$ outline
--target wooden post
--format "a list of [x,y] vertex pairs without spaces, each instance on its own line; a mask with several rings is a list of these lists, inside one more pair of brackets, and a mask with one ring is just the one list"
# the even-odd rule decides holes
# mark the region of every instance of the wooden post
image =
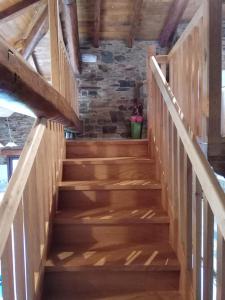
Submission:
[[217,300],[221,300],[225,299],[225,270],[224,266],[225,260],[225,242],[223,237],[218,227],[218,232],[217,257]]
[[210,300],[212,299],[213,289],[213,254],[214,222],[214,217],[211,209],[207,200],[208,199],[204,199],[204,216],[203,231],[204,235],[203,240],[204,238],[203,270],[204,274],[203,281],[203,299],[206,300]]
[[224,174],[223,167],[224,162],[225,140],[221,136],[221,88],[222,86],[221,81],[222,45],[221,40],[222,32],[222,0],[204,0],[204,42],[205,40],[204,48],[205,58],[204,56],[203,70],[204,78],[203,95],[208,101],[208,156],[209,160],[217,172]]
[[65,23],[65,24],[67,40],[71,65],[75,74],[79,74],[81,70],[80,55],[79,37],[78,24],[77,9],[77,5],[76,0],[65,0],[63,1],[64,5]]
[[152,46],[148,48],[147,63],[147,75],[148,91],[147,118],[147,138],[149,142],[148,143],[148,150],[149,156],[153,154],[153,149],[151,148],[153,144],[153,141],[150,140],[154,137],[152,137],[152,127],[154,122],[155,121],[151,120],[152,113],[151,111],[153,107],[152,106],[154,96],[153,91],[153,77],[150,67],[149,62],[150,64],[150,57],[155,55],[156,53],[156,47],[154,46]]
[[53,87],[58,91],[59,91],[60,85],[60,78],[59,59],[59,50],[58,31],[59,27],[58,22],[59,22],[58,17],[58,0],[52,1],[53,0],[48,0],[49,14],[49,20],[50,38],[51,58],[51,63],[52,83]]

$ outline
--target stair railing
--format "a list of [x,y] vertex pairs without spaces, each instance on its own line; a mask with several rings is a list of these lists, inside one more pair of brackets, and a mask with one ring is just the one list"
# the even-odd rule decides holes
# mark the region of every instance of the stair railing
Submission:
[[79,117],[79,104],[78,97],[77,80],[74,73],[65,45],[63,36],[61,23],[60,16],[60,1],[56,0],[54,1],[48,0],[49,14],[50,41],[51,47],[51,62],[52,82],[53,86],[66,100]]
[[169,69],[168,75],[171,88],[183,113],[185,121],[190,127],[192,131],[199,139],[205,148],[209,160],[217,172],[224,175],[225,134],[223,131],[225,121],[224,115],[221,91],[222,87],[221,79],[222,63],[222,0],[202,0],[202,4],[199,8],[194,17],[171,50],[168,55],[167,61]]
[[61,178],[61,162],[65,157],[65,150],[64,129],[62,125],[42,119],[38,119],[31,131],[23,150],[16,169],[9,183],[8,188],[0,205],[0,250],[1,268],[3,288],[3,299],[6,300],[31,300],[40,298],[42,280],[46,255],[51,234],[51,218],[57,199],[57,183]]
[[[212,299],[213,285],[215,279],[217,283],[217,300],[224,300],[225,290],[225,196],[212,169],[202,151],[193,132],[185,125],[183,114],[172,91],[163,74],[154,56],[151,56],[148,62],[149,88],[151,90],[150,97],[150,102],[151,118],[150,123],[151,135],[154,142],[154,147],[153,152],[158,162],[158,171],[157,173],[161,180],[163,189],[163,205],[168,211],[172,220],[171,225],[171,241],[173,246],[177,251],[181,264],[181,291],[184,295],[184,299]],[[217,270],[214,275],[213,261],[217,257]],[[217,254],[214,253],[215,247],[215,241],[217,244]],[[215,234],[215,225],[217,229],[217,234]]]

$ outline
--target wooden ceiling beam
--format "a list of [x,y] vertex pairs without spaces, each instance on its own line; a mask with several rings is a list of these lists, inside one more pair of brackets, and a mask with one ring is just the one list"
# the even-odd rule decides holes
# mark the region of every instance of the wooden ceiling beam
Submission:
[[75,127],[78,131],[82,126],[76,114],[63,96],[56,91],[53,87],[28,65],[18,52],[11,47],[9,45],[4,39],[0,37],[0,74],[4,74],[0,79],[0,88],[1,96],[23,103],[27,106],[39,117],[44,117],[52,120],[56,120],[67,126]]
[[189,0],[174,0],[174,1],[171,6],[162,31],[160,35],[160,40],[159,38],[160,46],[163,47],[167,47],[171,41],[173,37],[180,22],[184,12],[189,2]]
[[68,46],[70,61],[72,67],[75,74],[79,74],[81,70],[80,50],[79,37],[78,23],[77,10],[77,5],[76,0],[64,0],[63,3],[64,4],[65,24],[66,37]]
[[141,15],[141,11],[143,3],[143,0],[132,0],[134,1],[134,5],[132,18],[131,23],[130,30],[127,41],[129,49],[130,48],[132,48],[135,37],[140,20]]
[[18,16],[22,15],[26,9],[38,2],[41,0],[24,0],[19,2],[18,2],[12,5],[4,10],[0,12],[0,24],[4,22],[7,22],[13,19]]
[[27,60],[34,50],[37,45],[47,32],[49,28],[48,15],[48,7],[46,4],[44,8],[38,14],[31,28],[27,34],[27,36],[22,42],[22,48],[20,51],[21,55]]
[[95,16],[94,23],[94,30],[93,43],[94,47],[98,48],[99,46],[100,37],[101,23],[101,9],[102,1],[100,0],[95,0],[95,5],[94,12]]

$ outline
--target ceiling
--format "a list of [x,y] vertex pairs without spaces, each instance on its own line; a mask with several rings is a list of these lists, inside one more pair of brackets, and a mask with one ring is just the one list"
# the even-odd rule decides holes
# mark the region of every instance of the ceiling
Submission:
[[[142,5],[138,11],[134,8],[135,0],[102,0],[100,14],[100,39],[110,39],[123,40],[126,42],[130,34],[133,34],[136,40],[158,40],[171,10],[171,8],[175,0],[143,0]],[[35,1],[29,1],[33,3],[18,14],[14,14],[13,18],[1,19],[1,14],[8,8],[22,3],[24,1],[14,0],[0,0],[0,35],[10,43],[14,47],[19,50],[21,44],[27,37],[33,26],[35,21],[45,5],[47,4],[47,0]],[[77,10],[79,25],[79,35],[80,39],[93,38],[95,19],[95,0],[77,0]],[[51,76],[50,67],[50,49],[49,34],[47,33],[36,46],[33,52],[32,56],[30,56],[29,61],[33,67],[37,69],[38,62],[38,72],[43,75],[49,80]],[[180,21],[186,22],[190,21],[200,4],[202,0],[189,0],[187,7],[184,12]]]
[[[135,38],[139,40],[157,40],[162,30],[170,8],[174,1],[175,0],[143,0],[143,3],[139,13],[134,15],[134,1],[130,0],[102,0],[101,9],[101,39],[117,39],[122,40],[126,39],[128,34],[133,27],[133,23],[136,21]],[[15,46],[21,39],[25,38],[30,26],[31,26],[36,14],[47,1],[43,0],[37,2],[29,7],[13,19],[6,22],[0,20],[0,34],[10,42],[10,44]],[[77,0],[79,27],[79,34],[81,38],[91,38],[93,34],[94,22],[95,18],[94,13],[94,8],[95,0]],[[183,15],[182,21],[190,21],[202,0],[189,0],[189,3]],[[23,1],[13,0],[0,0],[0,13],[10,6]],[[134,20],[136,16],[138,20]]]

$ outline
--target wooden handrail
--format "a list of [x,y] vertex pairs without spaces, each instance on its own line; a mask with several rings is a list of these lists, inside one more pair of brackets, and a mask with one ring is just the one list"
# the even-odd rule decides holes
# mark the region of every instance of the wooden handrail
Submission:
[[7,189],[3,198],[0,208],[0,257],[2,256],[9,233],[18,207],[21,200],[24,189],[37,153],[39,146],[44,134],[46,124],[46,120],[42,119],[36,121],[28,137],[25,145],[22,152],[19,160],[18,165],[10,181]]
[[195,136],[190,132],[186,128],[175,106],[176,99],[171,90],[155,58],[151,56],[150,61],[150,65],[152,72],[166,104],[176,128],[180,138],[182,141],[187,154],[191,162],[200,183],[203,191],[208,202],[212,210],[217,224],[225,240],[225,196],[223,191],[213,171],[196,140]]

